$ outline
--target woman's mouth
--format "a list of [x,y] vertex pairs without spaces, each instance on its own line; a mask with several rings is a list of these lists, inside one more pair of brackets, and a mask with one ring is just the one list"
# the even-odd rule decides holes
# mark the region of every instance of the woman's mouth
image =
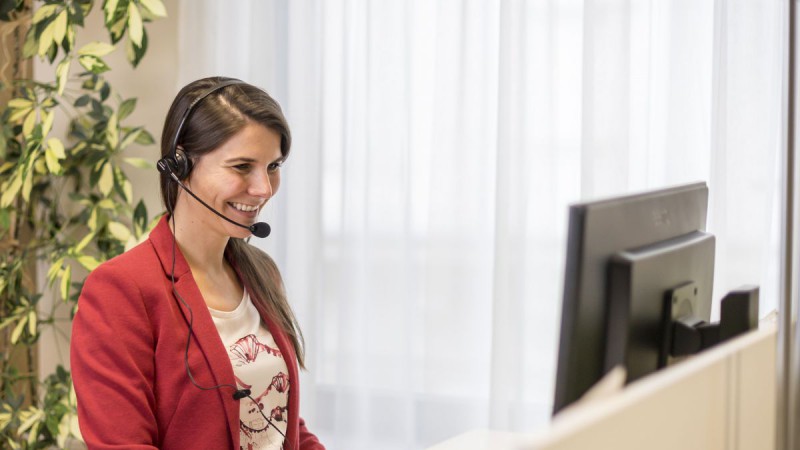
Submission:
[[242,203],[232,202],[227,203],[234,209],[239,212],[249,217],[254,217],[257,215],[260,205],[250,205]]

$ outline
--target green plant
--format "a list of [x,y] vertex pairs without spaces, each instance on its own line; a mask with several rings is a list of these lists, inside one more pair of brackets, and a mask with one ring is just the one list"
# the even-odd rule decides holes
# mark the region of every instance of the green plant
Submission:
[[[167,14],[160,0],[105,0],[101,9],[111,42],[93,42],[76,49],[75,35],[93,9],[94,0],[47,0],[33,11],[29,0],[0,0],[0,25],[13,37],[14,61],[0,60],[0,64],[14,64],[12,76],[3,82],[0,92],[10,99],[3,110],[0,135],[0,334],[0,447],[28,449],[63,447],[76,436],[75,401],[69,373],[61,367],[42,382],[34,370],[35,346],[44,328],[55,324],[57,307],[68,307],[73,315],[85,274],[101,262],[122,252],[144,237],[153,224],[142,201],[134,205],[132,186],[122,167],[126,164],[139,168],[150,166],[143,159],[125,156],[132,144],[151,145],[155,140],[144,128],[125,124],[136,105],[136,98],[123,98],[102,75],[110,69],[103,58],[125,39],[126,57],[135,67],[147,51],[148,39],[144,23]],[[54,82],[40,81],[21,76],[24,62],[37,57],[46,59],[54,68]],[[68,123],[66,137],[52,136],[53,124],[63,120]],[[41,287],[31,269],[37,264],[46,266],[45,284]],[[49,294],[58,298],[50,309],[41,300]]]

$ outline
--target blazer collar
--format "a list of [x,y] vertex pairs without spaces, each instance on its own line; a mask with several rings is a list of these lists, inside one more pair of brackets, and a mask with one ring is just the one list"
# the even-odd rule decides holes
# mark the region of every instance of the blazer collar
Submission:
[[164,214],[149,236],[149,240],[154,248],[164,272],[168,277],[173,271],[173,260],[174,262],[174,275],[176,283],[185,274],[191,274],[190,267],[178,247],[174,243],[175,240],[169,224],[169,215]]

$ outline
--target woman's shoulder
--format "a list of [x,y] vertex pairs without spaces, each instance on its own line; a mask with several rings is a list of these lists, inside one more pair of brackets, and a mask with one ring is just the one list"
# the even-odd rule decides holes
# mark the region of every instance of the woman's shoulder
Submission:
[[87,284],[99,278],[105,279],[109,277],[133,280],[144,280],[157,276],[163,272],[158,256],[152,244],[149,240],[145,240],[129,250],[102,263],[91,272],[87,279]]

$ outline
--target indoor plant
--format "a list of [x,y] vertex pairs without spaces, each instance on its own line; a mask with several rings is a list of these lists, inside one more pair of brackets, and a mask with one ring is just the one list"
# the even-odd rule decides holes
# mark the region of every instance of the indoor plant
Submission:
[[[21,448],[62,448],[78,435],[75,416],[75,401],[69,373],[61,367],[53,374],[35,373],[36,345],[43,328],[55,324],[57,306],[67,306],[73,314],[85,274],[101,262],[120,253],[144,237],[152,223],[142,202],[134,204],[132,187],[122,167],[147,167],[143,159],[126,156],[131,144],[152,145],[153,136],[141,127],[126,125],[126,120],[135,107],[136,98],[125,98],[108,83],[103,74],[110,69],[102,57],[124,45],[128,60],[136,67],[147,50],[148,39],[144,23],[167,14],[161,0],[105,0],[99,9],[93,0],[47,0],[34,6],[27,0],[0,0],[0,24],[12,41],[13,60],[4,59],[1,64],[14,64],[11,75],[2,80],[2,88],[9,100],[2,108],[2,127],[0,131],[0,335],[0,447]],[[88,14],[102,13],[110,42],[92,42],[77,48],[74,39]],[[24,76],[23,65],[32,58],[46,58],[52,65],[55,77],[52,83]],[[64,137],[50,132],[60,119],[69,123]],[[47,295],[56,296],[55,307],[43,307]],[[37,278],[34,268],[43,268]]]

